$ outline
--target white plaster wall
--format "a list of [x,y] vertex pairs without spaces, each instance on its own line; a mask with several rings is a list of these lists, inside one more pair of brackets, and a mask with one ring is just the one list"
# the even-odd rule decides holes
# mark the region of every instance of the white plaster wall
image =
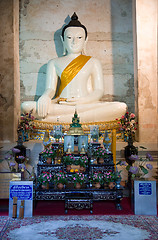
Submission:
[[97,58],[101,61],[104,75],[104,99],[108,101],[118,100],[119,101],[125,101],[132,111],[134,111],[134,98],[133,55],[132,24],[132,0],[120,0],[116,1],[104,0],[46,0],[48,1],[40,0],[21,0],[20,7],[20,65],[21,87],[21,101],[25,101],[31,99],[37,100],[44,90],[45,84],[46,64],[51,59],[62,55],[62,45],[60,39],[61,28],[64,24],[69,22],[70,18],[74,11],[76,12],[82,24],[86,26],[88,30],[89,41],[87,45],[87,54]]
[[158,138],[158,127],[157,122],[158,118],[157,107],[157,51],[157,10],[158,4],[157,0],[150,0],[152,1],[144,0],[136,0],[136,9],[137,31],[137,51],[138,73],[138,107],[139,125],[139,129],[140,141],[156,143]]

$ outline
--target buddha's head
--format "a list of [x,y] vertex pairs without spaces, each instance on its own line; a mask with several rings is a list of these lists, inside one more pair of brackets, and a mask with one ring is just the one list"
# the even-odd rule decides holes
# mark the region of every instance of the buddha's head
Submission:
[[71,18],[71,21],[63,28],[62,33],[62,39],[64,47],[67,51],[69,53],[78,53],[82,52],[85,47],[85,45],[87,41],[87,31],[86,27],[79,22],[76,13],[74,13]]
[[64,41],[64,34],[66,29],[70,27],[72,27],[83,28],[85,33],[85,40],[87,37],[87,30],[85,26],[80,23],[80,21],[78,21],[78,17],[74,11],[74,13],[71,17],[71,21],[66,25],[64,27],[62,31],[62,36]]

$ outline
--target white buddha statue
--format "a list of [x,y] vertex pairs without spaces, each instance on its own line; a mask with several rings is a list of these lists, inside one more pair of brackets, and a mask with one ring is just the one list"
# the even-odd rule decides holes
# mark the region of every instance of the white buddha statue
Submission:
[[[31,101],[23,102],[21,106],[22,112],[28,112],[33,108],[33,115],[42,121],[51,122],[71,122],[75,111],[76,110],[80,118],[81,123],[91,122],[110,121],[121,117],[126,111],[127,107],[125,103],[117,102],[106,102],[100,101],[104,93],[103,78],[102,68],[100,62],[94,58],[83,54],[88,39],[86,27],[79,22],[76,14],[74,13],[69,24],[64,27],[62,33],[62,39],[64,48],[66,53],[63,57],[53,59],[49,61],[47,65],[46,82],[46,90],[37,102]],[[61,82],[58,91],[57,90],[58,78]]]

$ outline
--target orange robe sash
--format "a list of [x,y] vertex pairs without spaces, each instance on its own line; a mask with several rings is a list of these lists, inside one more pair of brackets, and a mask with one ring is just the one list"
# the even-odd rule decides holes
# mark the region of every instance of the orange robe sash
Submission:
[[58,95],[59,97],[61,93],[64,89],[72,80],[78,73],[83,67],[91,57],[92,56],[79,55],[78,57],[71,61],[68,65],[63,71],[61,75],[61,82],[57,96]]

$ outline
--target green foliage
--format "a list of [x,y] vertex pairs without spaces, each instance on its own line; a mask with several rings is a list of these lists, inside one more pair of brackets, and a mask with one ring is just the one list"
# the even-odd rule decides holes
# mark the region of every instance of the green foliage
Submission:
[[[129,163],[128,164],[124,161],[119,161],[116,165],[125,166],[125,168],[130,174],[131,172],[132,179],[140,179],[145,178],[145,175],[149,173],[149,170],[152,170],[153,166],[149,163],[147,162],[153,161],[153,157],[149,154],[151,153],[146,153],[146,156],[144,157],[140,157],[137,155],[132,155],[129,157],[129,161],[131,160],[131,164]],[[146,149],[145,147],[141,146],[139,148]],[[134,165],[133,163],[134,161]]]
[[104,177],[103,173],[99,172],[97,172],[93,173],[90,177],[89,175],[89,179],[91,183],[97,183],[97,182],[101,184],[104,184]]
[[62,161],[64,161],[62,162],[66,165],[70,165],[74,163],[74,158],[71,154],[67,154],[69,155],[64,156]]
[[71,178],[71,179],[75,186],[76,186],[76,182],[77,183],[83,184],[86,179],[86,176],[82,173],[77,172],[73,174]]
[[108,157],[108,155],[105,149],[101,148],[97,148],[94,153],[95,156],[98,157],[103,158]]
[[40,184],[45,185],[48,183],[50,183],[52,180],[52,176],[50,172],[42,172],[39,176],[37,180]]
[[62,184],[66,184],[68,181],[68,175],[65,173],[61,171],[60,172],[54,175],[54,180],[55,184],[62,183]]
[[116,181],[121,180],[121,174],[120,176],[121,171],[117,172],[119,171],[113,171],[109,170],[109,171],[104,173],[104,181],[109,183],[110,182],[118,182]]
[[86,156],[80,156],[78,160],[77,161],[77,165],[79,165],[83,167],[87,167],[86,166],[88,163],[88,157]]
[[56,155],[56,151],[51,148],[47,148],[43,150],[42,155],[44,159],[49,158],[54,159]]

